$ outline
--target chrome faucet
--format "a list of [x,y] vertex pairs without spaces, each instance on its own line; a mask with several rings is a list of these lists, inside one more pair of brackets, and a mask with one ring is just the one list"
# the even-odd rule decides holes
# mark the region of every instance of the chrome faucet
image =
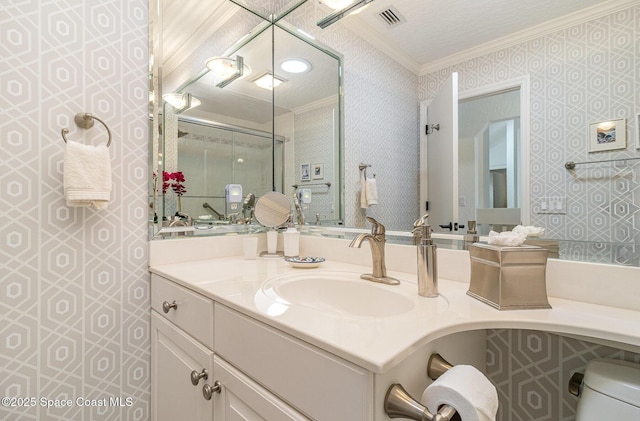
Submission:
[[360,248],[363,241],[366,240],[370,243],[373,265],[373,274],[361,274],[360,278],[365,280],[392,285],[396,285],[400,283],[397,279],[388,277],[386,273],[385,258],[385,244],[386,240],[385,233],[385,227],[380,223],[371,217],[365,217],[372,225],[371,233],[362,233],[352,240],[348,247],[355,247]]

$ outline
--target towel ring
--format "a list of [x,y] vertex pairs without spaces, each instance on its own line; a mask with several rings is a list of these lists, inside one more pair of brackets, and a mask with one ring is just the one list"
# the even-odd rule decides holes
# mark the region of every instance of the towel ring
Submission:
[[[89,113],[77,113],[74,118],[75,123],[80,127],[86,129],[93,127],[94,123],[94,119],[98,121],[104,126],[107,131],[108,137],[108,141],[106,146],[109,147],[111,143],[112,138],[110,130],[105,122]],[[67,142],[66,135],[70,132],[66,127],[61,130],[62,137],[65,143]]]

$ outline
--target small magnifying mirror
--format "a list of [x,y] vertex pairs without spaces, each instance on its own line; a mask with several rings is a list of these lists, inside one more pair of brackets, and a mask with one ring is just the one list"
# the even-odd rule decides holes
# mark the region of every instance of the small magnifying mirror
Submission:
[[259,198],[256,203],[254,212],[257,221],[262,225],[271,229],[267,232],[267,251],[261,252],[260,257],[281,257],[284,253],[276,251],[277,245],[277,232],[274,228],[282,225],[288,220],[291,210],[291,204],[289,200],[284,194],[277,192],[268,192]]

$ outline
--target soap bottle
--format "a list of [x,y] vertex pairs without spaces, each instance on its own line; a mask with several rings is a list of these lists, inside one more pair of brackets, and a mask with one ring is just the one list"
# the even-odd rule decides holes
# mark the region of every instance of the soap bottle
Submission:
[[289,219],[288,226],[287,230],[283,233],[284,243],[284,257],[295,257],[299,255],[299,239],[300,233],[296,229],[294,225],[293,218],[292,214]]
[[425,214],[421,219],[420,225],[421,233],[421,237],[420,242],[417,246],[417,257],[418,293],[420,296],[429,297],[438,297],[437,251],[437,247],[433,242],[431,235],[431,228],[426,221],[428,214]]
[[468,228],[467,232],[464,236],[464,249],[467,250],[471,244],[475,243],[479,241],[479,236],[476,230],[476,221],[474,220],[469,220],[468,223]]

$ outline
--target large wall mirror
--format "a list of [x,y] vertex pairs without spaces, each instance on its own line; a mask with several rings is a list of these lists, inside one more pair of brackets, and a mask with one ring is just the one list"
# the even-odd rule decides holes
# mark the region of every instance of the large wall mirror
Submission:
[[[202,4],[193,4],[193,15],[184,11],[191,4],[173,0],[164,0],[159,3],[158,23],[162,29],[157,50],[157,97],[163,99],[155,117],[159,124],[154,145],[158,158],[153,203],[154,234],[184,230],[197,234],[214,234],[232,232],[252,232],[252,208],[258,198],[266,192],[279,191],[289,196],[296,205],[294,212],[298,222],[322,220],[340,225],[344,218],[340,161],[341,139],[341,56],[284,21],[278,14],[247,2],[221,1],[202,10]],[[201,33],[196,29],[204,26],[209,29]],[[228,192],[234,188],[235,200]],[[284,11],[298,6],[295,2]]]
[[[391,240],[410,244],[412,223],[426,210],[419,193],[427,182],[418,158],[423,143],[420,104],[433,98],[451,72],[460,71],[458,159],[445,162],[458,168],[459,183],[454,203],[459,224],[478,218],[476,209],[518,209],[522,223],[545,227],[548,236],[566,247],[560,258],[638,265],[637,188],[638,161],[623,161],[579,167],[573,173],[564,169],[564,162],[640,157],[633,143],[637,135],[637,104],[625,94],[610,102],[602,92],[614,92],[614,81],[600,74],[602,67],[588,57],[598,57],[603,62],[634,63],[634,37],[618,37],[619,45],[605,47],[584,37],[585,24],[599,31],[603,26],[628,33],[633,25],[618,27],[616,21],[633,22],[633,9],[603,13],[604,18],[572,24],[559,38],[542,34],[535,40],[467,61],[427,70],[390,58],[389,51],[352,25],[358,18],[348,18],[323,30],[316,23],[331,12],[322,2],[298,2],[162,0],[154,17],[152,38],[153,54],[154,121],[151,165],[156,171],[156,194],[149,190],[158,218],[173,216],[179,210],[177,198],[161,194],[162,170],[184,173],[187,192],[180,200],[180,208],[195,220],[206,219],[227,223],[235,213],[242,215],[242,205],[227,202],[224,188],[229,184],[243,184],[243,197],[277,189],[292,199],[300,187],[311,192],[311,203],[304,205],[304,223],[335,234],[342,228],[351,233],[368,229],[365,216],[372,216],[386,224]],[[627,149],[593,154],[587,152],[589,123],[616,117],[627,118]],[[206,59],[217,56],[243,56],[244,74],[222,88],[204,72]],[[368,173],[376,175],[380,199],[377,207],[360,208],[360,163],[369,164]],[[522,89],[501,89],[498,95],[471,95],[499,81],[528,77],[530,82],[524,99]],[[298,75],[282,72],[281,61],[296,56],[311,62],[313,71]],[[286,81],[271,91],[250,86],[255,78],[267,70]],[[189,109],[172,109],[158,99],[169,93],[178,93],[182,101],[201,104]],[[541,204],[558,197],[564,208],[556,213],[540,209]],[[333,69],[331,77],[320,76],[323,65],[315,62],[320,56]],[[502,110],[482,121],[473,114],[492,108]],[[555,46],[547,71],[545,41]],[[594,79],[604,87],[595,93],[585,81]],[[571,50],[572,41],[588,43],[586,50]],[[317,81],[310,85],[298,85],[298,76]],[[373,13],[385,5],[374,1],[368,10]],[[630,90],[637,89],[637,81],[629,80]],[[523,116],[523,100],[530,115]],[[267,3],[273,10],[260,9]]]

